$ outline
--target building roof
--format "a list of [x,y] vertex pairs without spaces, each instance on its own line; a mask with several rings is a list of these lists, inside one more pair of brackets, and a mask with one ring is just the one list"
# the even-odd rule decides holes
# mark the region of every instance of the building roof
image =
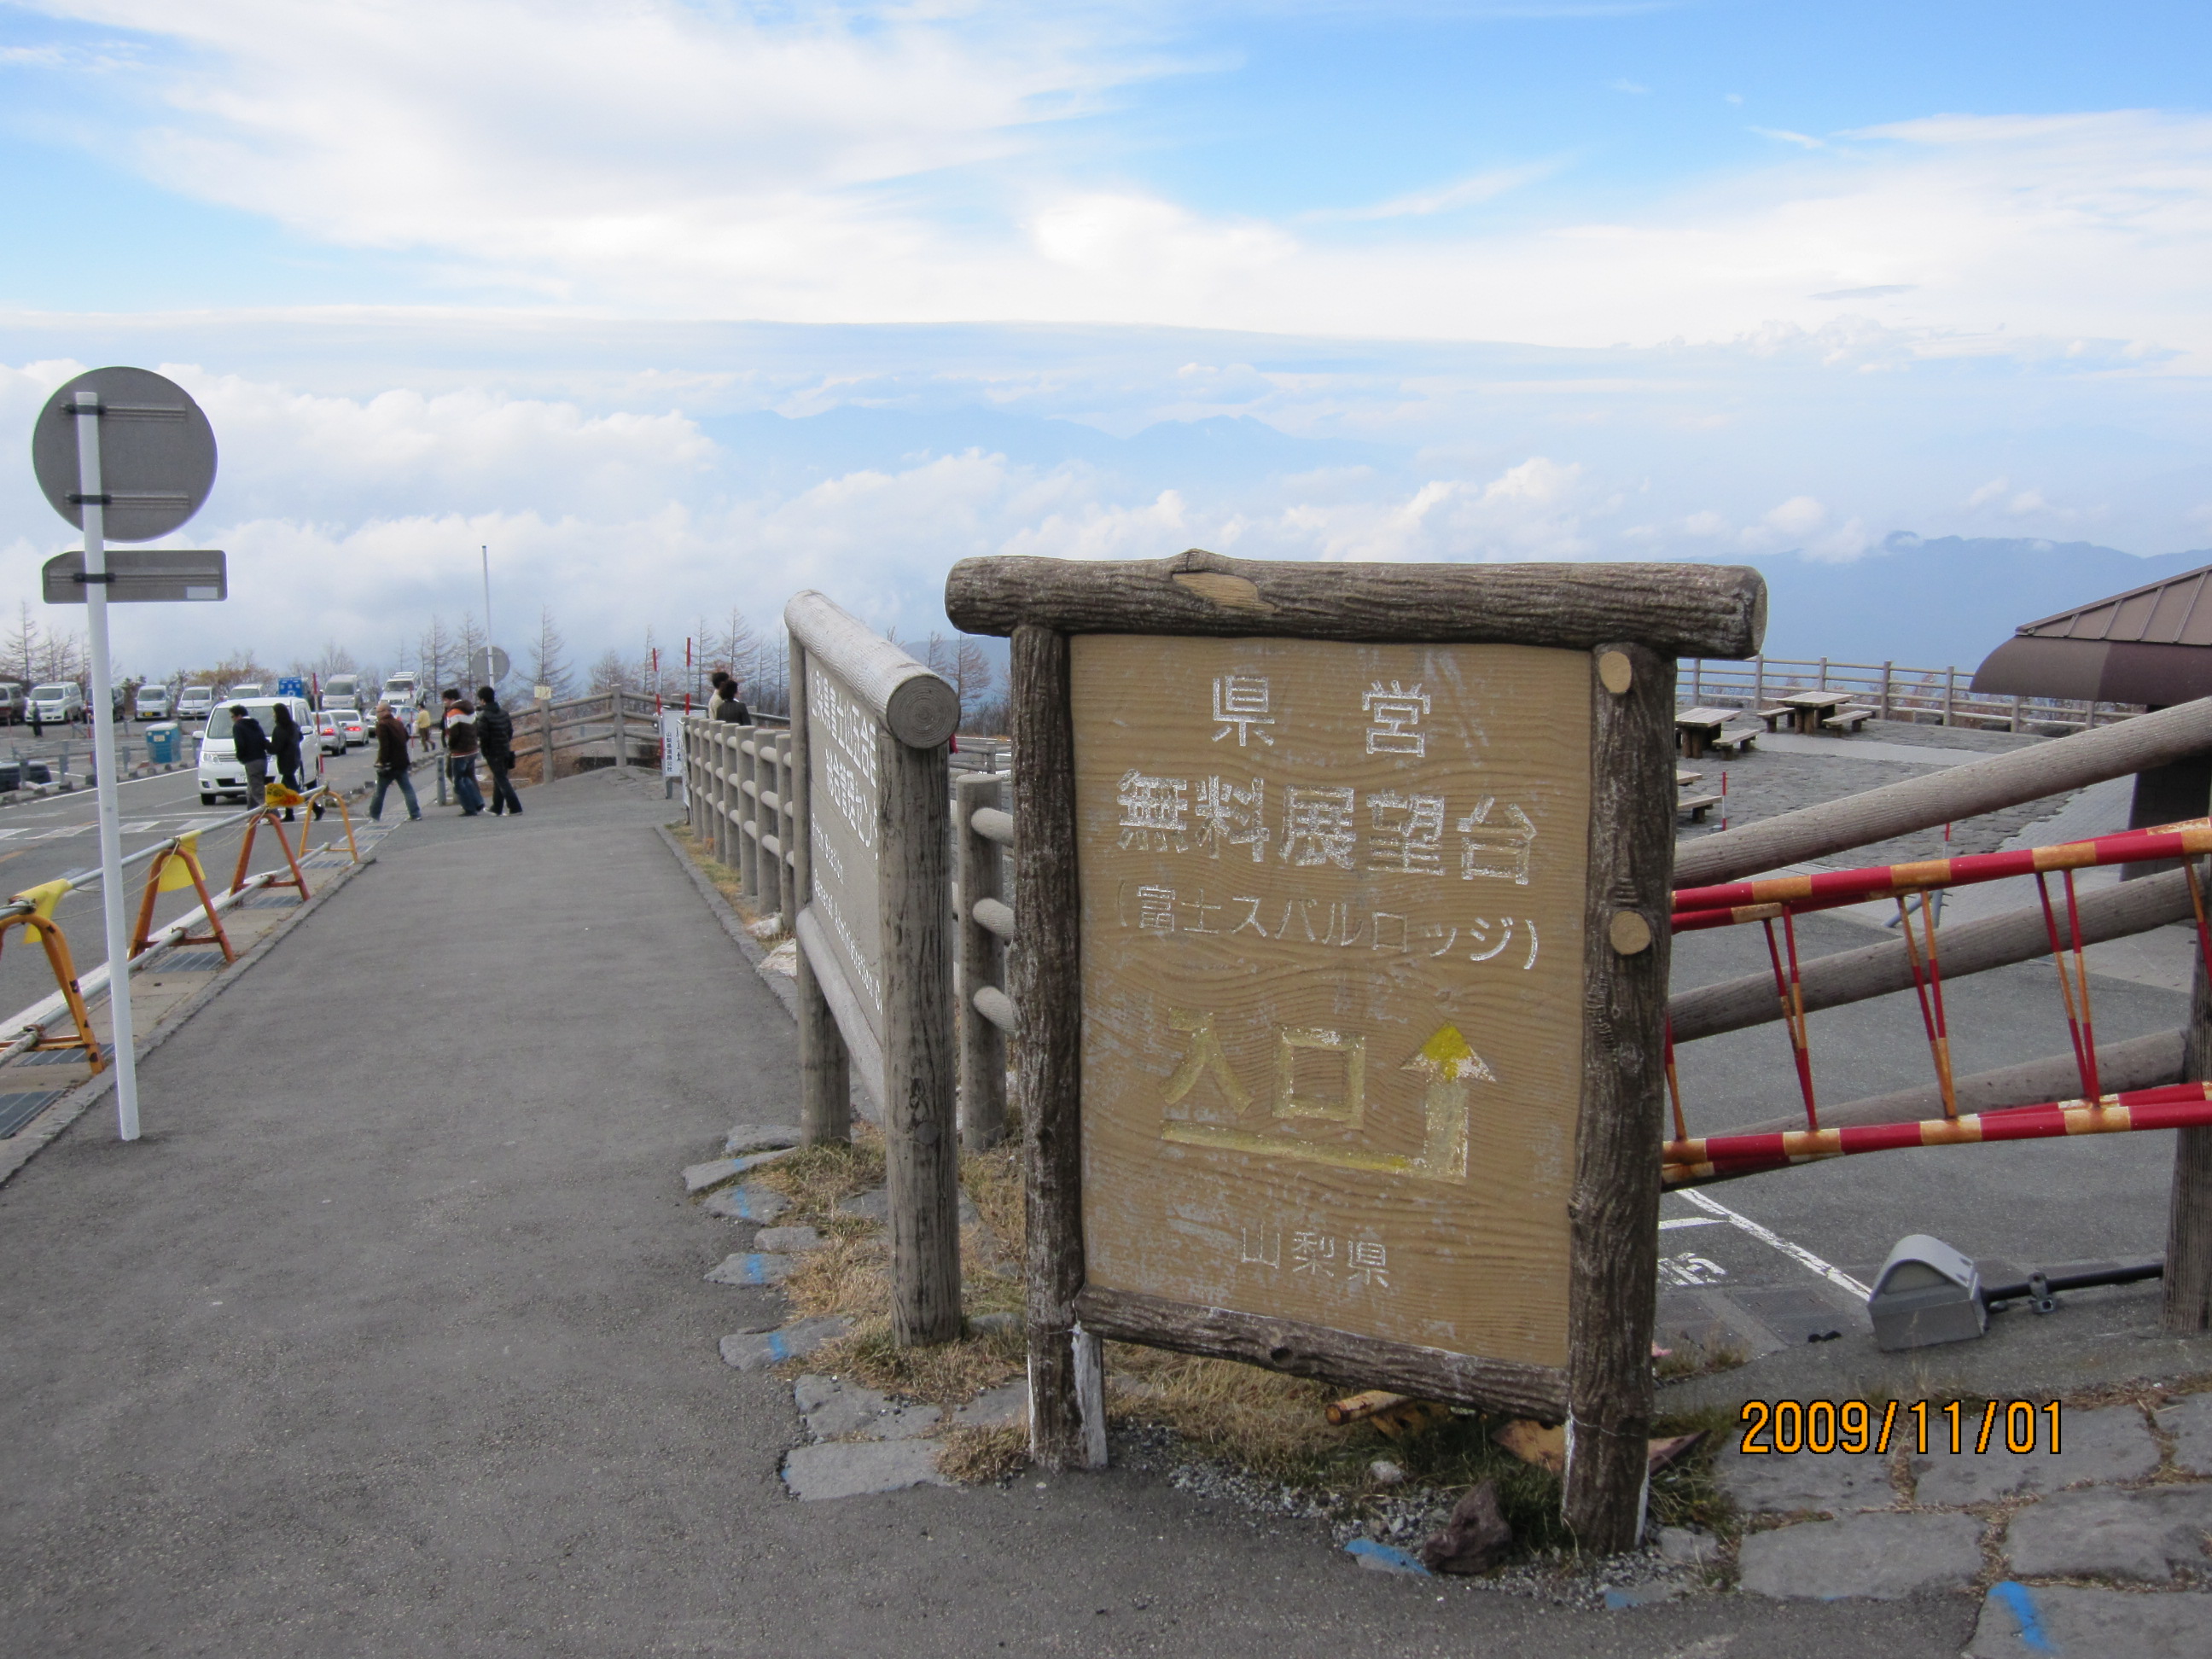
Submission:
[[2023,696],[2052,696],[2165,706],[2212,694],[2212,569],[2209,565],[2025,624],[1984,660],[1972,682],[1974,690]]
[[2015,636],[2121,641],[2203,647],[2212,646],[2212,565],[2018,627]]

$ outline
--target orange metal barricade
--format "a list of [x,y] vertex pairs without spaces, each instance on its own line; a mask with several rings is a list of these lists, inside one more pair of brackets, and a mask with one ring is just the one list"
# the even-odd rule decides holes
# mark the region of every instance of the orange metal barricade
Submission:
[[197,841],[197,835],[178,837],[157,852],[151,865],[129,954],[133,961],[149,948],[153,913],[159,892],[191,887],[198,893],[210,933],[181,933],[172,943],[220,945],[227,964],[235,961],[237,954],[230,943],[204,879],[204,872],[191,843]]
[[291,873],[289,878],[273,876],[264,884],[268,888],[295,887],[304,904],[311,895],[293,847],[283,829],[281,806],[265,806],[247,821],[239,859],[228,890],[234,893],[242,890],[246,878],[257,833],[265,822],[276,836]]
[[76,1031],[72,1037],[48,1037],[42,1033],[29,1047],[37,1051],[82,1049],[94,1074],[106,1067],[100,1044],[93,1030],[64,929],[47,914],[70,886],[67,882],[54,882],[15,896],[29,908],[0,918],[0,943],[4,943],[6,930],[21,925],[40,939]]

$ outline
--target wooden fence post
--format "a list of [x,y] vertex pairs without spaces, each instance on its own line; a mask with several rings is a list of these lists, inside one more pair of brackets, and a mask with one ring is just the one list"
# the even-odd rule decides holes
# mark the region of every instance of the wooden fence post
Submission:
[[1661,1043],[1668,986],[1674,823],[1670,750],[1674,664],[1639,645],[1604,645],[1593,653],[1592,791],[1584,979],[1583,1100],[1577,1135],[1570,1294],[1569,1414],[1563,1512],[1583,1549],[1604,1554],[1634,1548],[1643,1530],[1654,1385],[1650,1355],[1656,1291],[1659,1183],[1653,1177],[1654,1147],[1663,1137],[1664,1076]]
[[555,780],[556,765],[553,729],[553,709],[551,699],[540,701],[538,705],[542,726],[543,753],[543,774],[541,781],[549,784]]
[[1754,707],[1763,707],[1766,702],[1765,689],[1765,659],[1763,653],[1754,657],[1754,685],[1753,695]]
[[978,920],[978,904],[1003,898],[1000,848],[973,830],[970,817],[978,809],[1002,806],[1003,780],[993,774],[970,774],[956,780],[954,816],[959,856],[959,1026],[961,1036],[959,1107],[963,1147],[971,1152],[985,1151],[1004,1138],[1006,1114],[1005,1042],[997,1024],[979,1011],[975,1000],[981,988],[1001,982],[1005,948],[998,934]]
[[629,763],[623,691],[618,687],[610,692],[609,696],[611,711],[615,764],[617,769],[627,768]]
[[[797,1013],[800,1032],[802,1139],[808,1146],[850,1141],[850,1054],[806,950],[803,947],[796,952]],[[796,824],[793,890],[801,908],[812,898],[810,790],[807,760],[809,737],[806,690],[808,670],[805,647],[795,635],[790,640],[790,727],[793,752],[793,803]],[[786,921],[795,932],[797,910]]]
[[1893,661],[1885,661],[1882,666],[1882,678],[1880,702],[1879,718],[1885,722],[1892,719]]
[[1955,725],[1956,697],[1956,669],[1954,665],[1945,668],[1945,687],[1942,724],[1948,727]]
[[[884,835],[879,842],[878,872],[884,981],[900,992],[884,998],[884,1123],[893,1263],[893,1334],[902,1346],[957,1339],[962,1328],[957,1200],[957,1060],[951,1031],[952,942],[944,923],[951,876],[948,837],[939,834]],[[950,791],[948,750],[913,749],[886,731],[878,737],[884,823],[926,825],[944,808]]]
[[794,927],[797,910],[795,861],[793,846],[797,827],[792,810],[793,779],[794,759],[793,739],[787,731],[777,736],[775,745],[776,793],[774,822],[776,829],[777,896],[783,928],[787,933]]
[[[2177,1129],[2170,1194],[2162,1314],[2163,1328],[2180,1335],[2212,1330],[2212,1126]],[[2185,1029],[2184,1077],[2191,1081],[2212,1078],[2212,988],[2202,956],[2196,965],[2190,1015]]]
[[[1011,962],[1021,1027],[1018,1062],[1030,1200],[1027,1242],[1029,1382],[1031,1454],[1039,1465],[1054,1471],[1089,1467],[1091,1447],[1083,1417],[1084,1370],[1097,1364],[1096,1345],[1078,1345],[1073,1303],[1083,1286],[1085,1261],[1081,1224],[1080,1073],[1082,1019],[1079,948],[1073,926],[1035,926]],[[1073,918],[1079,908],[1069,647],[1066,634],[1024,624],[1013,631],[1011,657],[1013,740],[1024,763],[1015,780],[1017,916]]]
[[753,802],[757,771],[757,727],[739,727],[732,743],[730,835],[736,849],[742,890],[749,900],[757,902],[761,895],[756,842],[757,828]]

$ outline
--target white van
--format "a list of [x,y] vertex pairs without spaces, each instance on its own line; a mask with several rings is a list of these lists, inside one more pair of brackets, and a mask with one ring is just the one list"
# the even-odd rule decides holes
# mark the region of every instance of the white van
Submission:
[[135,696],[133,711],[136,718],[142,721],[168,720],[172,713],[172,694],[169,687],[161,683],[150,683],[138,687]]
[[174,713],[179,721],[205,720],[214,706],[215,697],[213,688],[205,684],[184,687],[179,695]]
[[82,689],[73,681],[36,685],[29,695],[28,702],[36,717],[44,723],[58,724],[86,718],[86,704]]
[[[202,805],[213,805],[224,795],[245,803],[248,796],[243,764],[236,758],[231,736],[233,707],[241,703],[267,734],[272,731],[274,709],[280,702],[289,708],[302,734],[302,788],[311,790],[322,784],[325,761],[317,740],[314,716],[304,697],[225,698],[210,713],[198,747],[198,781]],[[272,755],[269,770],[270,780],[276,781],[277,775]]]
[[227,702],[255,699],[263,696],[263,688],[259,682],[244,682],[231,686],[222,694],[222,701]]
[[343,708],[359,710],[360,676],[350,674],[333,675],[321,685],[320,709],[326,711]]

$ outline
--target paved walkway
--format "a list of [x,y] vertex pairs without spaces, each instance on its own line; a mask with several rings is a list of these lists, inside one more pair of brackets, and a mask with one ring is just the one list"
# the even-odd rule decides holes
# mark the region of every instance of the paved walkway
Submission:
[[1360,1571],[1314,1527],[1271,1527],[1129,1474],[804,1504],[787,1498],[777,1468],[800,1435],[787,1382],[731,1370],[715,1347],[762,1292],[704,1282],[738,1235],[681,1195],[677,1171],[714,1153],[733,1121],[790,1122],[795,1098],[790,1022],[653,831],[672,814],[654,782],[599,773],[527,793],[520,822],[432,817],[394,833],[367,868],[148,1061],[144,1141],[125,1147],[89,1113],[0,1190],[1,1652],[46,1655],[479,1655],[1136,1653],[1245,1655],[1956,1655],[1975,1625],[1970,1598],[1809,1604],[1713,1596],[1613,1614],[1568,1613],[1467,1584]]

